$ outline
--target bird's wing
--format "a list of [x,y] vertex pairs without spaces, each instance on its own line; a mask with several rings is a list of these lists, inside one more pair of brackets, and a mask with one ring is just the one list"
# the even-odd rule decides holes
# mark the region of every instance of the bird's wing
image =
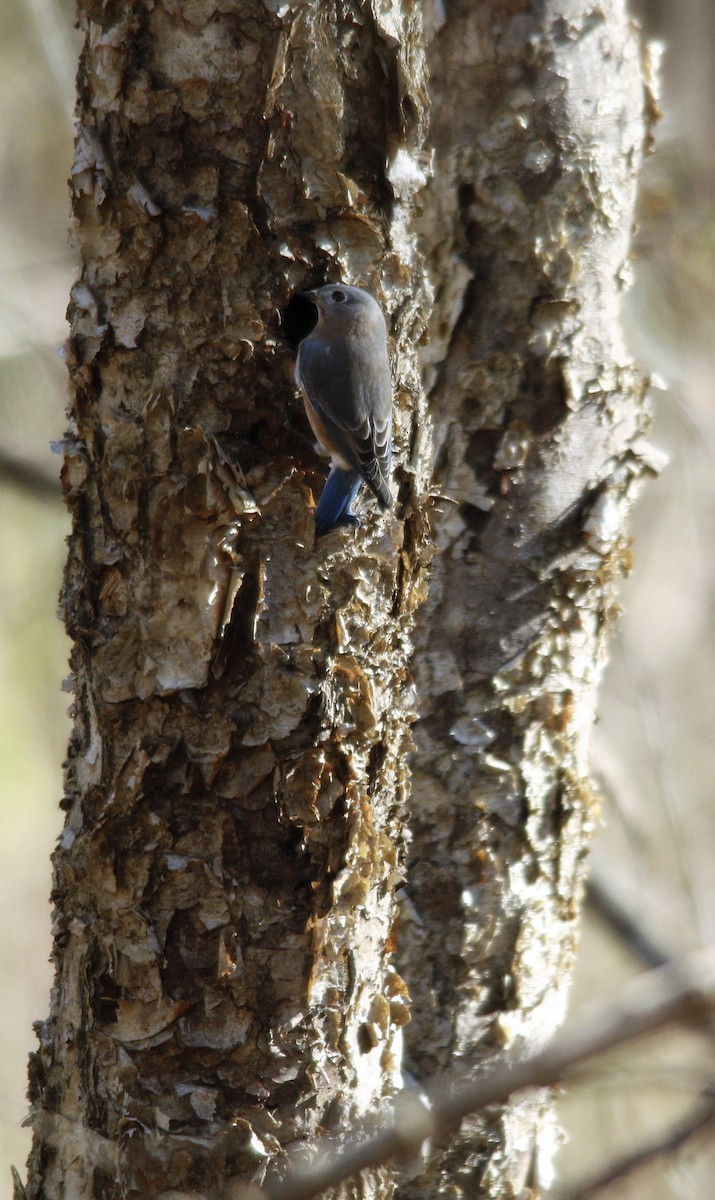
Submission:
[[309,338],[300,344],[299,369],[300,381],[327,434],[326,450],[336,450],[341,458],[357,471],[385,507],[392,504],[388,481],[391,467],[391,387],[388,361],[351,353],[350,344],[325,342],[315,345]]

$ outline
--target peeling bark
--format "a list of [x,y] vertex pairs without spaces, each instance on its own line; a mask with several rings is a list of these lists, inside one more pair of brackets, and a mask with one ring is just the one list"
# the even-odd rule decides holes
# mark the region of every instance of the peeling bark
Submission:
[[[424,304],[411,221],[426,107],[417,30],[397,6],[335,9],[207,2],[79,5],[86,40],[79,71],[79,131],[71,186],[84,270],[73,292],[69,366],[75,396],[63,478],[74,521],[63,601],[73,648],[76,724],[67,766],[66,826],[54,863],[56,989],[31,1074],[35,1132],[28,1196],[153,1196],[168,1188],[209,1192],[230,1176],[259,1180],[281,1149],[375,1112],[400,1084],[400,1032],[407,1018],[407,992],[392,963],[394,892],[399,873],[413,692],[409,683],[410,627],[425,585],[427,527],[418,502],[430,472],[429,454],[410,450],[421,411],[415,350]],[[313,542],[312,492],[324,479],[292,381],[293,361],[280,331],[279,312],[294,289],[341,277],[376,289],[391,317],[396,384],[397,516],[381,517],[368,502],[363,529]]]
[[[533,1045],[558,1025],[572,959],[578,898],[594,805],[588,781],[588,737],[616,580],[628,556],[622,527],[641,464],[642,382],[623,345],[617,321],[644,128],[638,43],[616,0],[584,14],[582,5],[455,4],[429,12],[434,162],[425,146],[427,93],[419,10],[409,2],[300,5],[204,0],[82,1],[78,140],[71,187],[84,268],[72,296],[69,362],[74,398],[63,479],[74,520],[63,601],[73,645],[76,722],[67,765],[66,825],[55,859],[55,989],[30,1076],[35,1134],[27,1197],[153,1197],[168,1189],[211,1195],[229,1178],[260,1182],[294,1143],[349,1136],[354,1120],[376,1119],[401,1082],[401,1031],[408,1018],[408,991],[395,967],[395,890],[403,878],[410,728],[415,718],[410,645],[436,547],[432,586],[420,619],[414,665],[420,700],[412,798],[410,872],[399,938],[414,1011],[407,1064],[415,1075]],[[385,306],[394,343],[397,508],[388,516],[366,501],[364,527],[313,543],[312,495],[326,475],[312,449],[278,319],[293,290],[338,278],[372,288]],[[463,1131],[453,1148],[403,1188],[405,1195],[516,1195],[549,1119],[549,1101],[538,1096]],[[431,343],[425,353],[430,405],[425,406],[416,351],[429,316]],[[360,1195],[391,1195],[392,1170],[362,1179]],[[429,492],[434,417],[439,497]]]
[[[444,23],[432,29],[429,52],[436,161],[420,231],[436,293],[427,368],[441,514],[435,525],[438,548],[427,603],[420,614],[415,659],[419,706],[412,788],[412,841],[399,964],[413,998],[413,1021],[407,1031],[407,1065],[416,1077],[534,1048],[555,1032],[564,1013],[574,954],[585,857],[598,810],[589,779],[589,746],[597,686],[616,609],[615,584],[631,561],[625,520],[646,461],[644,386],[620,331],[620,305],[630,275],[628,260],[637,176],[648,128],[640,43],[623,3],[449,4]],[[402,1188],[403,1197],[450,1195],[509,1197],[548,1183],[557,1136],[549,1096],[539,1092],[464,1127],[448,1149],[434,1155],[426,1174]]]

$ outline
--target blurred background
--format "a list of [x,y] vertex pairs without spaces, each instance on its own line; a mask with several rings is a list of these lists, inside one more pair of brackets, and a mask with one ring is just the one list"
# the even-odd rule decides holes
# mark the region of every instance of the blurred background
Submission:
[[[659,478],[647,482],[633,515],[634,569],[621,588],[622,619],[601,693],[594,743],[594,768],[603,796],[603,825],[594,845],[590,887],[571,1002],[572,1013],[593,998],[611,996],[630,976],[665,957],[715,942],[715,407],[715,6],[711,0],[640,0],[634,5],[647,33],[660,80],[662,118],[656,128],[655,149],[643,168],[634,252],[635,281],[626,301],[624,319],[631,345],[652,376],[653,441],[669,458]],[[711,1033],[663,1031],[629,1051],[611,1056],[559,1102],[568,1137],[558,1164],[563,1178],[576,1181],[599,1177],[608,1161],[683,1134],[703,1111],[698,1100],[715,1080],[715,1039]],[[715,1193],[715,1120],[673,1152],[655,1155],[649,1165],[595,1193],[602,1200],[709,1200]],[[563,1190],[570,1196],[592,1195],[582,1187]]]
[[[74,80],[79,43],[73,28],[73,5],[59,0],[0,0],[0,564],[0,822],[0,900],[3,916],[0,926],[0,1196],[11,1195],[10,1163],[23,1172],[31,1135],[20,1127],[28,1109],[25,1097],[28,1053],[35,1043],[31,1022],[48,1014],[50,926],[50,853],[60,828],[61,768],[69,733],[68,697],[59,691],[67,672],[68,644],[56,611],[69,522],[57,484],[60,459],[51,453],[50,442],[63,436],[66,395],[65,368],[58,352],[67,334],[64,316],[76,268],[68,237],[69,211],[68,175],[72,159],[72,120]],[[29,465],[25,473],[16,475],[15,458]]]
[[[715,11],[707,0],[640,5],[650,36],[669,41],[663,71],[663,109],[657,148],[644,173],[634,286],[625,315],[633,346],[662,382],[653,392],[654,441],[671,459],[658,480],[648,482],[633,521],[635,570],[622,587],[623,616],[602,694],[593,755],[603,794],[603,826],[594,849],[592,882],[572,999],[572,1012],[596,996],[612,996],[624,981],[661,957],[715,941],[715,807],[710,799],[715,768],[715,408],[712,397],[715,353]],[[63,435],[67,384],[59,350],[66,336],[64,313],[76,266],[68,235],[74,77],[79,41],[73,29],[73,4],[64,0],[0,0],[0,562],[0,799],[3,834],[0,845],[2,1043],[0,1049],[0,1180],[9,1182],[10,1162],[23,1169],[31,1135],[24,1128],[27,1053],[35,1046],[31,1023],[47,1016],[50,981],[50,852],[60,828],[61,767],[70,726],[60,682],[67,673],[68,644],[56,614],[68,523],[56,482],[60,463],[49,444]],[[567,1137],[558,1167],[565,1188],[642,1142],[657,1141],[689,1114],[715,1074],[715,1042],[705,1035],[663,1034],[602,1064],[559,1102]],[[715,1129],[712,1123],[697,1139],[600,1193],[618,1200],[711,1200],[715,1173]]]

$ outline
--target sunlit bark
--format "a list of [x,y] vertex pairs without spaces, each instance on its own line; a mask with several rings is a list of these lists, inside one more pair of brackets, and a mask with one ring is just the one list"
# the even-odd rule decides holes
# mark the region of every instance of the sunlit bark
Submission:
[[[412,792],[413,833],[401,968],[409,983],[415,1009],[408,1032],[408,1067],[419,1079],[448,1065],[484,1063],[537,1046],[554,1032],[563,1017],[575,948],[585,855],[598,812],[589,780],[589,745],[599,679],[615,614],[615,584],[630,561],[625,519],[643,468],[644,388],[622,336],[619,307],[630,276],[628,259],[638,169],[644,149],[647,101],[638,33],[619,0],[593,8],[574,2],[472,4],[449,4],[443,25],[435,18],[429,49],[435,167],[420,231],[436,293],[426,379],[433,418],[440,517],[434,522],[438,546],[427,604],[420,615],[415,661],[419,700]],[[455,1183],[470,1196],[511,1196],[548,1180],[556,1133],[549,1097],[537,1092],[489,1120],[466,1124],[444,1155],[435,1154],[428,1173],[405,1188],[405,1196],[452,1195]]]
[[[152,1196],[164,1189],[214,1188],[228,1176],[259,1179],[280,1148],[331,1129],[339,1134],[394,1093],[400,1082],[399,1034],[407,1018],[406,990],[393,967],[394,891],[399,875],[413,699],[408,666],[412,617],[425,586],[425,528],[419,502],[431,466],[426,441],[412,453],[420,404],[414,343],[423,323],[424,299],[410,221],[426,105],[415,31],[399,7],[346,13],[255,4],[101,4],[80,5],[86,40],[79,73],[79,130],[71,186],[84,270],[73,292],[69,357],[74,399],[63,484],[75,518],[63,602],[75,650],[76,724],[67,767],[67,825],[54,863],[56,993],[32,1072],[36,1128],[30,1196]],[[397,515],[382,517],[368,501],[360,532],[339,532],[314,545],[312,499],[325,477],[292,382],[292,358],[280,328],[280,311],[295,288],[342,276],[375,289],[391,319],[396,383]]]

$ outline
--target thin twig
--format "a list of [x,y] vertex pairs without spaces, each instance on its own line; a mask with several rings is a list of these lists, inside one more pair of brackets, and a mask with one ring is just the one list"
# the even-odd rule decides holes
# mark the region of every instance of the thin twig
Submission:
[[40,500],[51,499],[56,502],[61,500],[61,491],[58,473],[57,477],[47,469],[29,459],[12,454],[0,447],[0,482],[18,488]]
[[284,1180],[267,1182],[264,1192],[270,1200],[308,1200],[367,1168],[376,1167],[391,1159],[415,1156],[426,1139],[450,1131],[466,1115],[505,1101],[514,1093],[531,1087],[552,1085],[570,1077],[584,1061],[673,1022],[701,1023],[710,1019],[715,1008],[715,947],[690,954],[638,977],[623,990],[619,999],[573,1021],[543,1050],[509,1065],[502,1065],[467,1084],[441,1084],[429,1089],[426,1104],[409,1092],[400,1097],[395,1121],[376,1135],[337,1153],[326,1152],[312,1167],[297,1169]]
[[608,872],[593,863],[587,882],[587,898],[590,905],[599,917],[613,930],[632,953],[646,965],[655,968],[666,964],[672,958],[663,944],[652,935],[634,909],[625,891],[614,872]]
[[558,1193],[557,1200],[585,1200],[649,1164],[655,1159],[675,1153],[698,1134],[715,1123],[715,1097],[709,1092],[706,1096],[688,1116],[657,1137],[611,1163],[605,1170],[574,1186],[568,1192]]

